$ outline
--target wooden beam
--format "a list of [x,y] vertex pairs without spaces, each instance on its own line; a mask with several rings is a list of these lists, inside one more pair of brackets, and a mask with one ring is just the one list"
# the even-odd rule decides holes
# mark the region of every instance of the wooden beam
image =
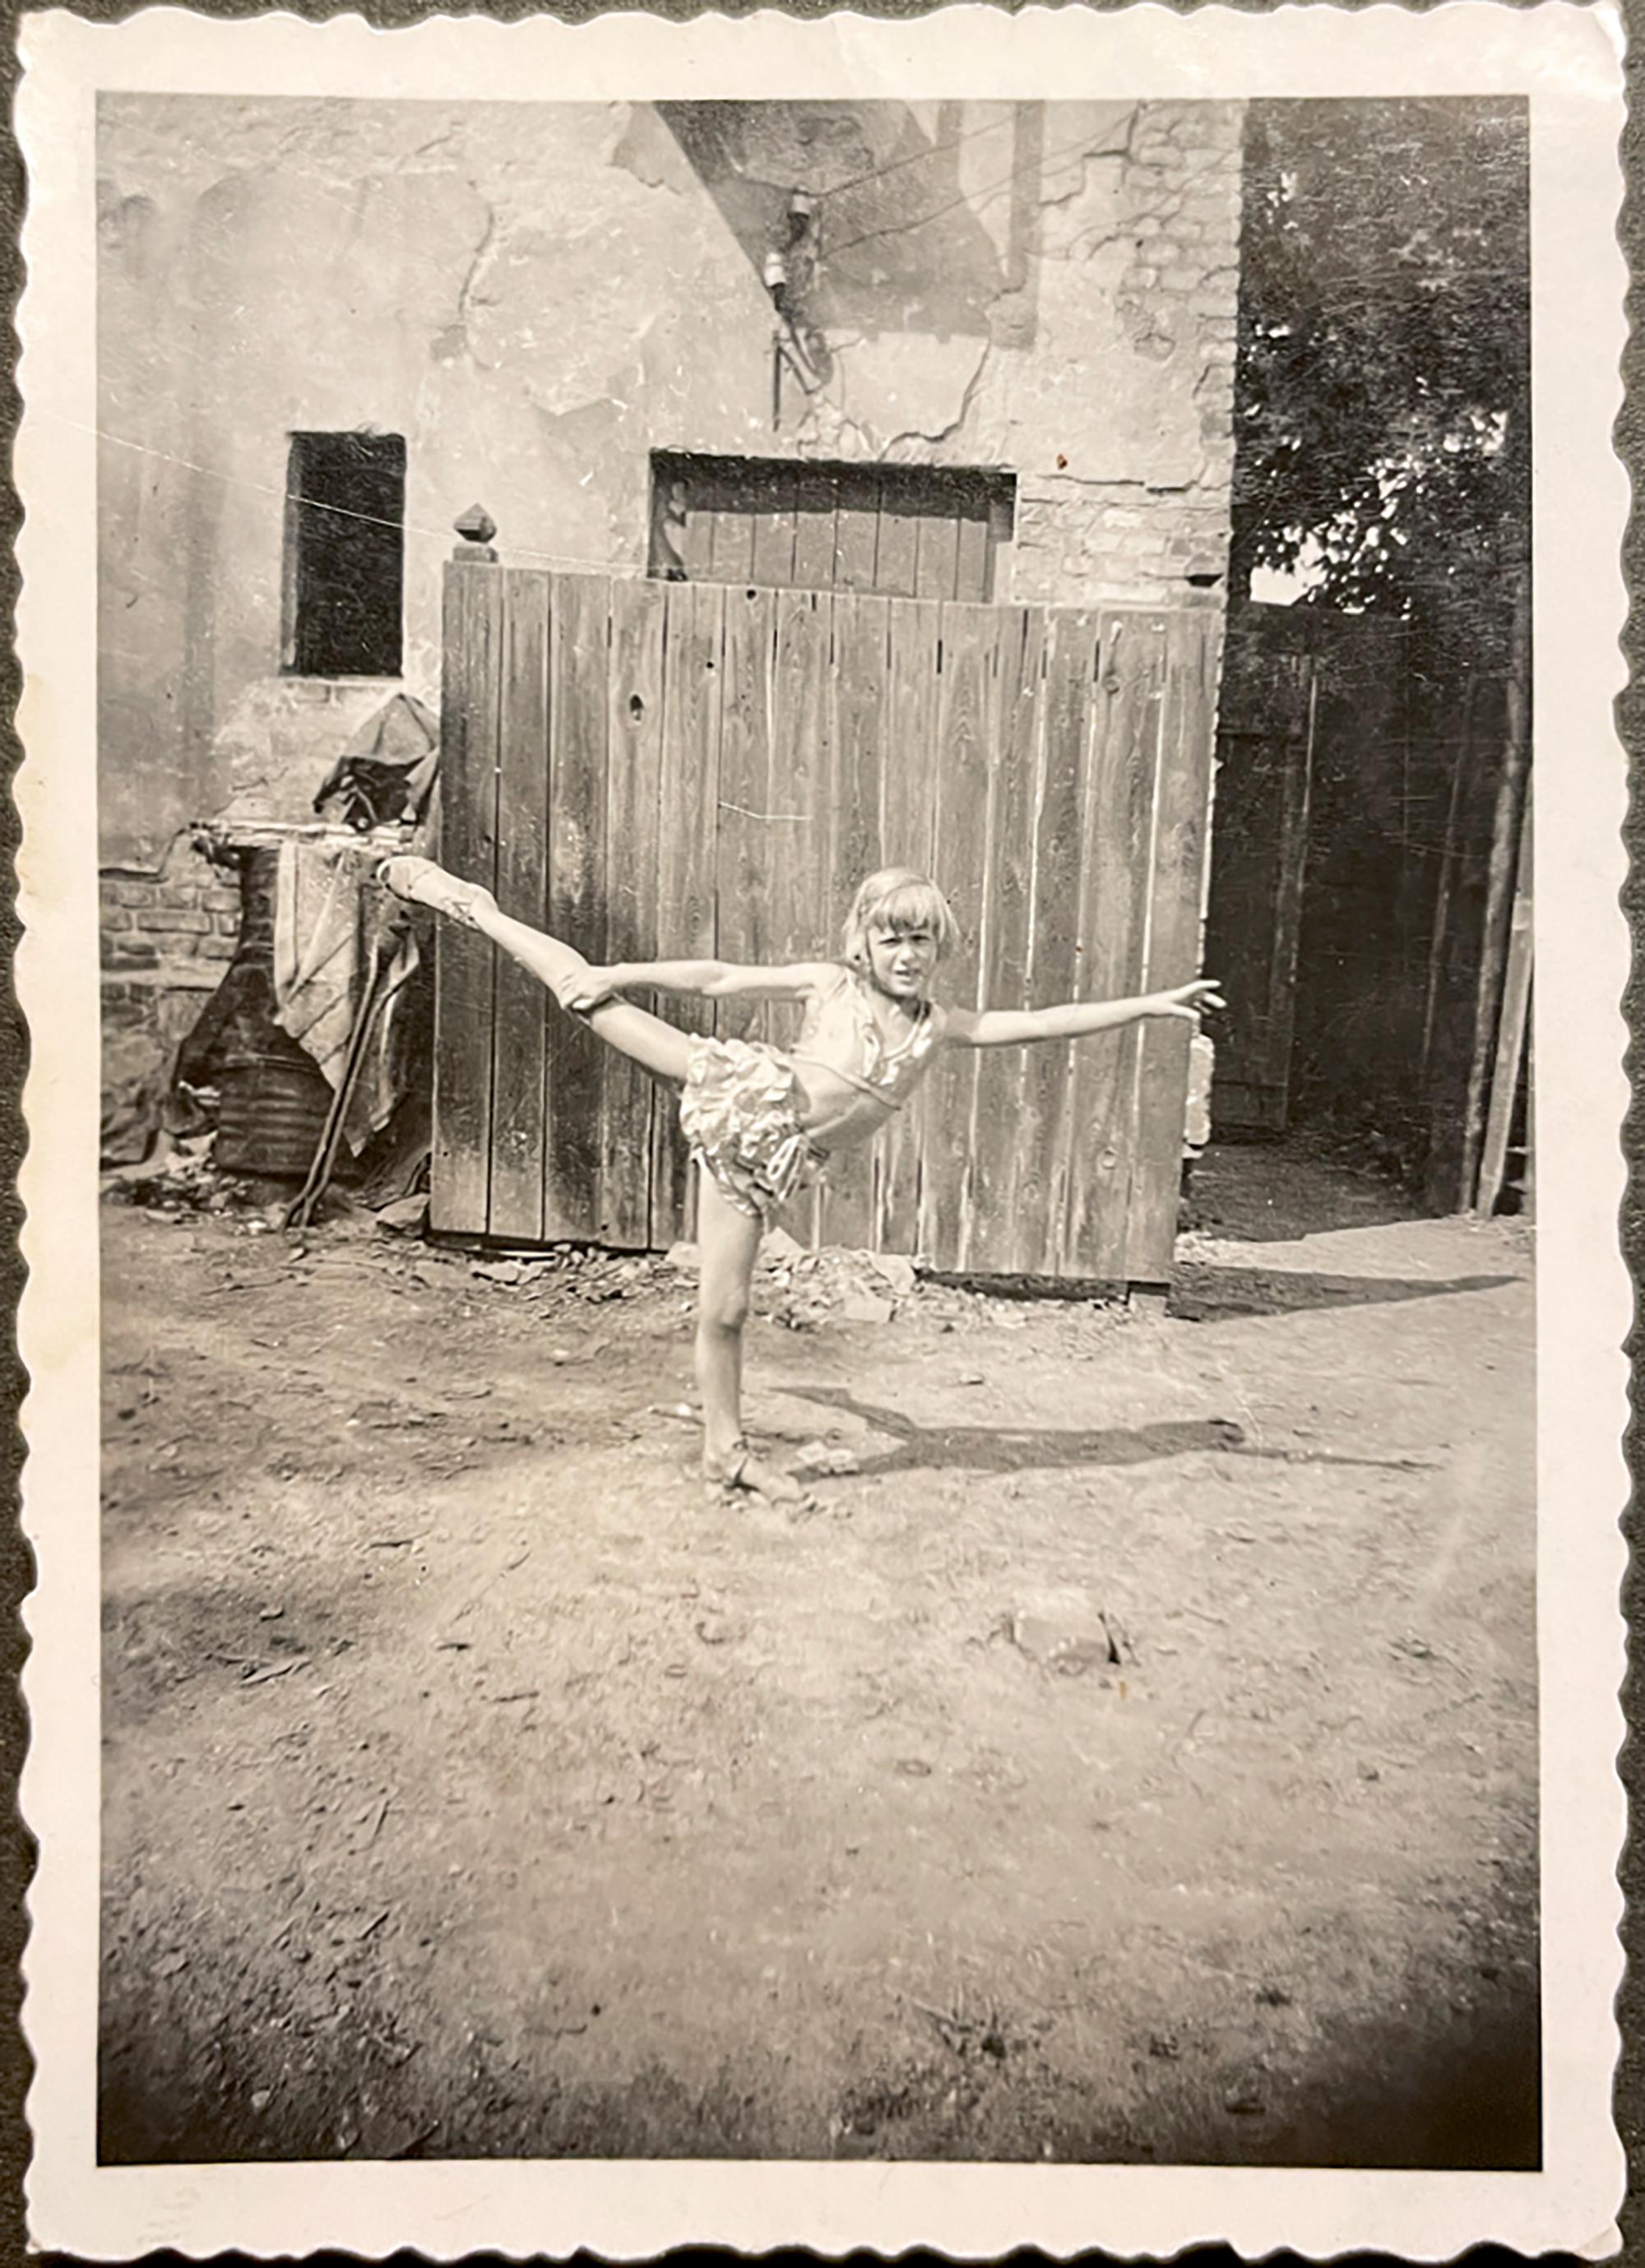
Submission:
[[1464,1109],[1458,1211],[1475,1209],[1488,1097],[1487,1081],[1494,1056],[1504,987],[1516,853],[1529,760],[1530,604],[1528,590],[1523,577],[1516,600],[1506,696],[1506,726],[1487,873],[1487,889],[1475,1005],[1473,1041]]
[[1501,1008],[1482,1149],[1476,1209],[1482,1217],[1492,1214],[1501,1193],[1509,1144],[1524,1052],[1534,948],[1532,874],[1532,804],[1528,792],[1523,800]]
[[[501,678],[504,571],[476,557],[460,555],[445,571],[445,665],[442,680],[440,858],[458,876],[493,887],[497,880],[498,733]],[[483,936],[455,924],[441,924],[437,939],[433,1124],[430,1219],[436,1233],[483,1236],[487,1231],[492,1100],[492,1030],[496,994],[496,949]]]
[[1442,983],[1456,869],[1459,855],[1458,830],[1465,781],[1472,766],[1474,717],[1477,703],[1477,678],[1471,670],[1464,688],[1461,738],[1454,759],[1430,941],[1420,1057],[1420,1084],[1425,1098],[1431,1060],[1435,1023]]
[[[549,678],[550,578],[540,570],[503,569],[502,719],[496,760],[497,828],[496,889],[503,911],[535,927],[548,927],[550,869],[549,799],[551,691]],[[489,1233],[513,1241],[536,1242],[543,1230],[547,992],[541,983],[506,955],[498,955],[493,1000]]]

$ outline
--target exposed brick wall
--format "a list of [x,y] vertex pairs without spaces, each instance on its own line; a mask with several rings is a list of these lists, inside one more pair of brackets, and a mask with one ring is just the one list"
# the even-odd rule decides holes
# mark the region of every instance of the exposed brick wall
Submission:
[[1238,103],[1185,102],[1143,105],[1127,149],[1122,187],[1122,227],[1132,250],[1119,283],[1115,313],[1135,353],[1163,367],[1186,357],[1193,371],[1200,449],[1198,471],[1179,485],[1024,475],[1020,480],[1013,595],[1059,602],[1181,600],[1187,571],[1199,563],[1224,578],[1229,537],[1243,107]]
[[240,895],[235,880],[195,851],[187,836],[176,839],[159,873],[107,867],[100,877],[101,946],[102,1104],[104,1156],[122,1163],[142,1157],[159,1130],[159,1101],[168,1088],[179,1051],[221,980],[237,946]]
[[233,954],[239,929],[240,895],[233,882],[180,838],[159,873],[146,874],[123,870],[105,870],[100,882],[103,967],[111,978],[121,972],[186,969],[198,983],[203,967],[226,962]]

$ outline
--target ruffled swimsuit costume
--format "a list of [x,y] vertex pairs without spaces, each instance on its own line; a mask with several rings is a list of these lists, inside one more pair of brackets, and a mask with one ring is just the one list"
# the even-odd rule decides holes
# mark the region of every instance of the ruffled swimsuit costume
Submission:
[[[941,1027],[939,1010],[924,1002],[905,1039],[889,1049],[869,1005],[865,980],[846,966],[810,998],[797,1046],[789,1053],[759,1042],[703,1037],[694,1041],[680,1106],[681,1125],[696,1157],[733,1205],[763,1222],[802,1185],[816,1179],[827,1162],[827,1138],[870,1116],[878,1126],[899,1108],[928,1065]],[[800,1063],[816,1066],[856,1092],[849,1102],[816,1127],[806,1128],[800,1116],[807,1101],[795,1069]]]

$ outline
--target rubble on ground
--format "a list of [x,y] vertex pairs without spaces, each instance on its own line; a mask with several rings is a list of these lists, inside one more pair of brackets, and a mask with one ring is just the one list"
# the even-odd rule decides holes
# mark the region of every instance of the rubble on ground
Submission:
[[[358,1192],[334,1188],[324,1197],[321,1214],[303,1233],[321,1240],[363,1236],[376,1241],[386,1264],[441,1281],[446,1270],[460,1270],[476,1291],[557,1307],[571,1303],[598,1306],[646,1295],[675,1305],[682,1318],[694,1311],[700,1255],[696,1243],[681,1241],[664,1252],[623,1253],[579,1243],[476,1247],[470,1242],[443,1242],[430,1233],[428,1193],[424,1188],[374,1205],[364,1204]],[[814,1249],[778,1226],[762,1241],[751,1286],[754,1314],[800,1333],[833,1323],[874,1328],[891,1324],[912,1303],[943,1329],[1022,1330],[1029,1327],[1029,1306],[1009,1287],[978,1289],[930,1275],[919,1262],[903,1255],[833,1248]],[[257,1230],[281,1231],[294,1190],[224,1172],[214,1161],[215,1134],[210,1132],[179,1139],[165,1136],[152,1158],[103,1174],[104,1196],[177,1219],[203,1213],[241,1216]],[[1123,1316],[1124,1307],[1096,1298],[1089,1304]]]
[[241,1184],[216,1167],[213,1160],[216,1136],[213,1131],[189,1138],[175,1138],[162,1134],[150,1155],[141,1160],[114,1166],[101,1174],[101,1193],[112,1199],[160,1212],[226,1211],[233,1209],[241,1195]]

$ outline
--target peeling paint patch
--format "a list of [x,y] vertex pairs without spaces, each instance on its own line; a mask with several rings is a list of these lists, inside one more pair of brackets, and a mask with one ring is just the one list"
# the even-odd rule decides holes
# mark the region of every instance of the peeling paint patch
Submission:
[[885,332],[858,342],[849,352],[834,349],[837,379],[829,395],[837,411],[863,434],[874,455],[919,459],[953,437],[966,417],[992,350],[989,341],[966,337],[940,340],[918,334]]

